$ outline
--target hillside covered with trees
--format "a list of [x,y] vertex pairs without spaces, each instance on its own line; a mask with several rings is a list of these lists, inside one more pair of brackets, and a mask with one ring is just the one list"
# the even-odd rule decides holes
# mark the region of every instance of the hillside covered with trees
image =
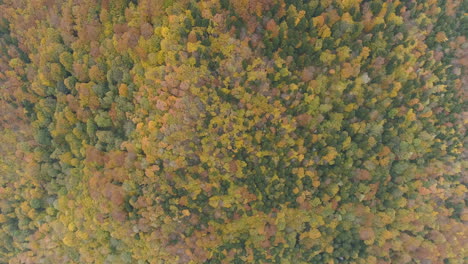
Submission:
[[170,263],[328,263],[385,264],[389,263],[452,264],[468,263],[467,159],[466,148],[468,65],[468,0],[41,0],[0,0],[0,263]]

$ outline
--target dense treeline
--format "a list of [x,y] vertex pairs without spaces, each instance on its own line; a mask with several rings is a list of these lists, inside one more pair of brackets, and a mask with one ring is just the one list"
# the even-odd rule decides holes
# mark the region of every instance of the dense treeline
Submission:
[[468,256],[466,193],[466,99],[468,51],[467,40],[467,0],[364,1],[360,0],[190,0],[99,0],[36,0],[30,1],[0,0],[0,263],[465,263]]

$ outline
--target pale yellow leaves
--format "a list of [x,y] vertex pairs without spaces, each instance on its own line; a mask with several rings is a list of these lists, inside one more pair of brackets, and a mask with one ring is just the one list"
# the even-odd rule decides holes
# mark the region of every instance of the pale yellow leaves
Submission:
[[295,25],[297,25],[301,20],[304,16],[306,12],[304,11],[306,10],[301,10],[297,15],[296,19],[295,20]]
[[301,233],[300,238],[303,239],[305,238],[316,239],[320,238],[322,235],[320,231],[318,229],[314,228],[314,229],[309,230],[311,231]]
[[319,36],[322,38],[326,38],[331,36],[331,32],[330,28],[326,25],[322,26],[319,30]]
[[337,53],[339,61],[343,62],[343,61],[347,60],[350,56],[351,50],[350,48],[346,46],[342,46],[337,49]]
[[339,0],[338,3],[343,9],[347,10],[353,7],[358,7],[362,0]]
[[338,153],[334,147],[328,146],[327,149],[327,154],[321,159],[325,162],[330,164],[334,164],[334,161],[333,161],[338,155]]
[[334,59],[335,61],[336,55],[332,53],[331,52],[330,50],[326,50],[320,54],[320,61],[321,61],[326,64],[329,65],[331,64]]
[[395,82],[393,86],[393,88],[389,96],[392,97],[392,98],[397,96],[399,91],[402,87],[402,86],[400,82]]

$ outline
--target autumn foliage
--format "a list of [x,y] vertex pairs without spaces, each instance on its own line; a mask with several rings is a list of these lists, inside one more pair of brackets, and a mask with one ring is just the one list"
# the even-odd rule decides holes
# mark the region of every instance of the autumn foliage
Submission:
[[0,0],[0,263],[349,263],[374,264],[397,263],[466,263],[468,238],[466,136],[467,112],[467,1],[301,0],[101,0],[34,0],[30,1]]

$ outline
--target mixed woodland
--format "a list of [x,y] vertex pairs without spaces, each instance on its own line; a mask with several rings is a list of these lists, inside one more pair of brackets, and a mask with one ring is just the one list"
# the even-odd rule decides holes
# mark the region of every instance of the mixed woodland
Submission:
[[468,32],[468,0],[37,0],[0,0],[0,263],[170,263],[283,263],[287,264],[326,263],[387,264],[391,263],[452,264],[468,263],[467,154],[464,146],[467,142]]

